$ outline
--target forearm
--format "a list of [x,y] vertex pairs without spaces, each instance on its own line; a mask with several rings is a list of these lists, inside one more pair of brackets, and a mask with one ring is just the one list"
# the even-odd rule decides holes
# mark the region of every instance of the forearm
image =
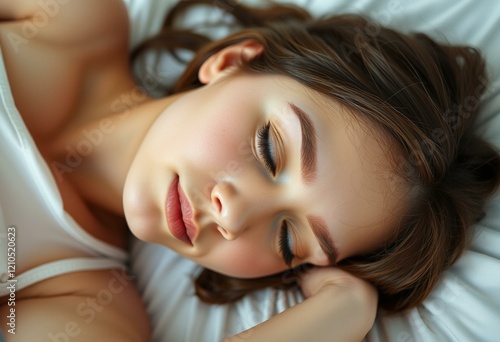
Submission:
[[284,341],[312,341],[317,342],[330,341],[361,341],[371,327],[374,321],[374,314],[366,308],[366,299],[363,295],[346,288],[340,288],[330,286],[323,289],[315,295],[265,322],[253,328],[224,340],[224,342],[236,342],[240,341],[251,342],[271,341],[275,342]]

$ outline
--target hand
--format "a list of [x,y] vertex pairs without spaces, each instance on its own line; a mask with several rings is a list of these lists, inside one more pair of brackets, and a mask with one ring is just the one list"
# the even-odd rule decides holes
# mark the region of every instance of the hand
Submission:
[[359,310],[367,314],[368,318],[372,325],[376,315],[378,300],[378,294],[376,288],[369,283],[346,272],[341,269],[332,267],[320,267],[309,271],[302,276],[300,280],[300,284],[302,292],[306,298],[313,296],[326,289],[333,289],[336,296],[345,296],[348,300],[352,301],[353,305],[359,305]]
[[299,280],[304,294],[308,299],[288,309],[265,322],[238,335],[223,341],[240,341],[253,342],[270,341],[277,342],[304,341],[327,342],[332,341],[332,335],[335,341],[361,341],[371,328],[375,319],[378,298],[376,289],[368,283],[338,268],[327,267],[310,270]]

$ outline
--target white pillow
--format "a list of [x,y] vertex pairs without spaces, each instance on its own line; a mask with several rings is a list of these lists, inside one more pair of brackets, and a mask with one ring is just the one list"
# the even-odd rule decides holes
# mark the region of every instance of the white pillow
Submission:
[[[498,341],[500,334],[500,194],[489,203],[486,217],[477,227],[477,237],[471,247],[451,269],[445,273],[436,288],[424,303],[407,314],[387,316],[380,312],[373,328],[366,337],[368,341]],[[203,304],[195,297],[192,280],[200,270],[199,266],[161,246],[134,241],[132,252],[132,266],[152,320],[154,341],[216,341],[254,326],[302,300],[300,293],[291,291],[287,292],[268,289],[257,292],[232,305],[216,306]],[[500,66],[497,59],[500,54],[500,1],[448,0],[422,0],[418,1],[378,0],[327,1],[321,0],[277,0],[304,6],[317,16],[332,13],[358,13],[367,15],[379,22],[402,31],[418,31],[427,33],[439,40],[447,39],[450,43],[462,43],[480,48],[486,57],[492,86],[484,98],[484,104],[476,129],[500,149]],[[128,0],[132,27],[131,45],[135,46],[144,38],[154,33],[160,27],[164,14],[176,1]],[[200,20],[206,20],[207,13],[198,11],[187,18],[187,24],[195,26]],[[212,11],[208,20],[221,20],[221,14]],[[236,3],[254,4],[263,2],[256,0],[241,0]]]

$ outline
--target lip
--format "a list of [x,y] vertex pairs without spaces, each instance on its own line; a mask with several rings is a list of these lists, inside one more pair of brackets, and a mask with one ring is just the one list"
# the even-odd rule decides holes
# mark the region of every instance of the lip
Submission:
[[176,176],[169,187],[165,204],[166,218],[169,229],[173,236],[185,243],[192,246],[197,234],[197,230],[191,219],[193,211],[191,206],[179,183],[179,177]]

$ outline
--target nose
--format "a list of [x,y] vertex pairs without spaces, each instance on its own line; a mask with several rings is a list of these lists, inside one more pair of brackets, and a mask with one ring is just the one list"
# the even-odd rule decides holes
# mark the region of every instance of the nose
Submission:
[[258,198],[247,193],[244,194],[232,184],[228,182],[223,181],[216,184],[211,191],[211,200],[215,215],[215,220],[219,231],[224,238],[228,240],[233,240],[240,236],[258,216],[264,216],[264,208]]

